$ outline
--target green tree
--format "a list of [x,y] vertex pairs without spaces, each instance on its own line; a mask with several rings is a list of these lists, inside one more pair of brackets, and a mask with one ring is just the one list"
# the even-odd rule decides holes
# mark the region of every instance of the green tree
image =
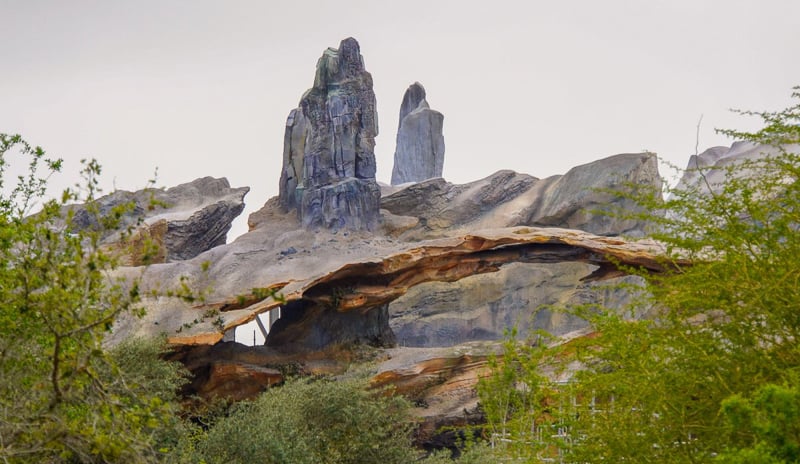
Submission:
[[492,356],[489,360],[489,367],[494,374],[478,383],[478,390],[481,400],[481,406],[488,421],[487,438],[492,449],[500,449],[505,459],[515,459],[523,461],[533,457],[546,457],[553,454],[547,440],[542,440],[542,435],[551,436],[558,435],[561,422],[558,412],[561,405],[555,403],[554,386],[546,373],[554,373],[552,364],[548,362],[549,352],[544,342],[550,338],[537,334],[537,343],[533,344],[521,343],[517,338],[516,330],[508,332],[503,348],[503,357]]
[[235,405],[230,413],[216,422],[205,432],[186,440],[179,460],[184,462],[229,463],[284,463],[288,464],[319,463],[338,464],[355,463],[407,463],[415,460],[416,452],[409,441],[412,424],[408,415],[408,403],[400,397],[388,396],[368,390],[364,380],[295,379],[280,387],[269,389],[256,400]]
[[[144,462],[156,460],[163,451],[156,447],[168,443],[163,428],[174,426],[174,386],[181,380],[176,368],[151,357],[147,369],[131,375],[119,367],[133,364],[132,359],[150,356],[145,349],[123,346],[112,355],[103,349],[103,339],[117,316],[125,312],[140,313],[137,282],[116,281],[110,274],[116,264],[115,257],[98,245],[101,232],[114,227],[126,208],[121,207],[98,219],[99,229],[79,230],[70,226],[73,214],[65,205],[82,200],[91,211],[98,188],[99,164],[94,160],[84,163],[82,188],[65,190],[57,199],[47,200],[46,189],[48,177],[61,169],[62,161],[49,159],[41,148],[31,146],[20,137],[0,134],[0,460],[7,462]],[[28,167],[28,175],[18,176],[14,184],[7,184],[7,173],[13,160],[23,159]],[[148,391],[154,376],[171,372],[167,387]],[[164,393],[173,389],[173,398]],[[34,208],[42,208],[35,214],[30,214]]]
[[800,462],[800,392],[799,383],[793,381],[791,387],[766,384],[753,393],[751,398],[746,398],[737,394],[725,399],[722,404],[722,414],[728,426],[729,449],[718,456],[717,462],[728,464],[765,463],[793,463]]
[[[800,156],[796,153],[800,138],[800,103],[780,112],[742,112],[762,118],[765,127],[754,133],[723,131],[737,139],[774,147],[778,154],[725,167],[725,181],[712,186],[701,171],[698,184],[671,189],[664,200],[659,190],[642,195],[640,188],[632,197],[648,211],[635,217],[647,219],[654,226],[652,236],[665,245],[665,263],[674,270],[662,275],[639,274],[646,280],[644,305],[656,308],[656,316],[642,321],[631,317],[637,309],[579,308],[574,310],[589,321],[595,335],[553,347],[536,361],[541,368],[553,363],[579,363],[568,388],[549,384],[540,387],[551,402],[570,405],[558,419],[568,429],[568,438],[536,437],[546,446],[562,453],[566,462],[798,462],[790,446],[793,429],[782,435],[769,425],[789,423],[778,415],[776,404],[790,404],[772,390],[775,385],[796,393],[800,366],[800,272]],[[511,413],[541,417],[541,408]],[[529,460],[534,463],[542,456],[530,452]],[[757,422],[740,420],[746,412]],[[793,98],[800,101],[800,88],[795,88]],[[516,373],[523,382],[528,376],[518,369]],[[492,400],[497,392],[481,398],[484,402]],[[691,267],[676,264],[689,258]]]

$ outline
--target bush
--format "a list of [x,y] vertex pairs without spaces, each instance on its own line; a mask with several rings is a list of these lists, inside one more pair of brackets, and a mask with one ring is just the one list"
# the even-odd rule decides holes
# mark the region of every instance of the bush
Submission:
[[286,464],[407,463],[415,460],[416,452],[410,445],[411,423],[408,416],[408,403],[403,399],[368,391],[365,380],[355,380],[301,379],[288,381],[283,387],[272,388],[253,401],[235,405],[229,415],[218,420],[207,432],[186,441],[178,459],[184,462],[229,463],[255,463]]
[[[67,190],[56,199],[48,200],[46,194],[47,178],[61,169],[61,160],[48,160],[43,149],[29,145],[19,136],[0,135],[0,460],[4,462],[149,462],[157,460],[162,453],[159,435],[175,426],[174,387],[182,380],[175,366],[159,361],[154,347],[133,343],[121,347],[110,356],[103,348],[103,340],[118,315],[125,313],[141,314],[137,283],[113,280],[109,273],[116,265],[115,258],[99,246],[100,233],[115,226],[121,209],[98,219],[99,229],[83,230],[71,227],[73,216],[65,205],[82,200],[91,212],[94,203],[100,166],[94,161],[87,162],[83,171],[84,183],[80,190]],[[7,184],[6,174],[12,159],[21,158],[28,167],[28,174],[18,177],[15,184]],[[30,214],[37,206],[41,211]]]

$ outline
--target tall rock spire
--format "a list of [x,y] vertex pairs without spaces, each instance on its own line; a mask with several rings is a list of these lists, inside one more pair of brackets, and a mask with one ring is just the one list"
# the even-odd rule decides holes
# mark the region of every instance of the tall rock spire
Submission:
[[287,211],[296,208],[303,225],[309,228],[352,229],[373,229],[377,224],[379,213],[380,189],[375,179],[376,167],[374,151],[375,137],[378,133],[376,102],[371,75],[365,69],[358,42],[352,38],[342,40],[338,49],[328,48],[317,62],[314,84],[302,97],[298,108],[291,111],[287,119],[284,143],[283,166],[280,182],[280,203]]
[[408,182],[418,182],[428,179],[442,176],[445,147],[443,133],[443,114],[429,108],[424,87],[420,83],[416,82],[407,89],[404,95],[400,110],[396,149],[394,157],[394,164],[391,183],[396,185]]

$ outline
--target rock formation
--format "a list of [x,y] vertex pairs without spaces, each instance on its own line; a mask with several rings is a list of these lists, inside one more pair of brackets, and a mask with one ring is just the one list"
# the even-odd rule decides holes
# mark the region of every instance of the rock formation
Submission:
[[[372,82],[354,39],[343,39],[338,49],[326,49],[317,65],[314,83],[287,118],[279,194],[247,219],[251,231],[229,244],[208,248],[220,238],[212,224],[219,200],[202,200],[179,215],[148,216],[147,225],[172,250],[167,263],[146,268],[128,267],[117,269],[117,277],[138,278],[147,314],[140,318],[125,316],[116,321],[107,343],[112,344],[131,336],[165,336],[174,348],[173,357],[187,365],[194,377],[187,394],[245,399],[282,380],[286,371],[311,374],[343,372],[351,360],[369,352],[376,364],[375,385],[392,384],[425,407],[418,410],[430,439],[437,426],[480,420],[464,412],[476,409],[475,383],[485,373],[488,356],[496,354],[505,330],[516,324],[522,337],[542,328],[563,337],[586,333],[584,321],[545,309],[549,305],[596,303],[623,306],[631,294],[599,284],[633,281],[618,268],[619,263],[654,274],[692,263],[664,261],[657,243],[618,237],[646,235],[647,223],[600,214],[598,210],[635,208],[633,203],[608,192],[637,185],[655,189],[661,185],[654,153],[616,155],[574,168],[565,174],[542,179],[505,170],[468,184],[456,186],[442,179],[441,115],[429,109],[421,85],[410,86],[401,109],[393,184],[415,180],[414,184],[380,188],[375,180],[374,139],[378,131]],[[230,341],[233,329],[265,315],[272,324],[264,346],[248,347]],[[205,290],[203,301],[192,303],[155,294],[184,285]],[[182,233],[169,234],[191,218],[199,219]],[[207,242],[199,255],[186,244]],[[211,238],[202,241],[187,232],[194,230]],[[377,348],[368,350],[353,348],[365,344]]]
[[328,48],[317,63],[314,84],[302,97],[298,108],[291,111],[287,119],[284,143],[283,165],[280,182],[280,202],[285,210],[297,209],[302,225],[307,228],[370,230],[376,228],[379,212],[380,190],[375,180],[376,166],[374,151],[374,139],[378,132],[376,104],[371,75],[365,69],[358,42],[351,37],[341,41],[338,49]]
[[[468,235],[417,242],[398,242],[370,239],[352,234],[342,237],[317,233],[291,234],[298,253],[284,256],[278,249],[265,249],[263,240],[248,241],[243,236],[233,244],[213,249],[192,261],[148,268],[140,281],[143,289],[180,284],[181,277],[202,278],[199,261],[209,261],[208,273],[218,279],[204,305],[190,306],[183,301],[160,298],[148,302],[148,313],[143,319],[131,319],[118,326],[117,334],[146,336],[166,333],[170,342],[179,345],[212,344],[222,339],[224,331],[252,320],[257,315],[282,307],[282,326],[270,334],[269,346],[277,347],[290,345],[293,352],[314,350],[333,345],[371,339],[387,341],[388,323],[385,306],[407,293],[415,286],[429,282],[455,282],[471,276],[498,272],[502,267],[516,263],[585,263],[584,274],[576,278],[585,282],[622,276],[613,263],[621,263],[661,273],[665,268],[655,244],[602,237],[580,231],[551,228],[516,227],[472,232]],[[283,300],[259,295],[251,289],[279,289]],[[372,320],[369,327],[354,322],[353,313]],[[205,320],[200,315],[219,310],[220,318]],[[333,330],[337,326],[354,325],[352,329]],[[197,322],[186,327],[186,320]],[[291,336],[280,335],[291,331]]]
[[427,282],[414,287],[389,304],[388,312],[390,328],[399,346],[428,348],[457,346],[472,342],[502,340],[509,328],[514,327],[524,336],[543,329],[556,337],[588,327],[586,321],[578,317],[549,309],[595,304],[611,308],[621,308],[631,301],[631,291],[620,291],[620,284],[641,284],[641,279],[629,276],[613,278],[600,283],[586,280],[596,268],[591,264],[578,262],[544,263],[517,262],[508,264],[493,273],[471,275],[456,282]]
[[[194,258],[152,267],[119,269],[118,274],[140,277],[143,291],[181,286],[183,276],[190,287],[209,288],[205,303],[192,305],[176,299],[144,297],[147,313],[143,318],[125,317],[116,322],[109,343],[131,336],[166,335],[179,359],[195,374],[188,394],[244,399],[281,380],[286,367],[310,374],[342,372],[351,356],[342,348],[365,344],[376,347],[377,383],[392,382],[428,407],[418,410],[431,441],[436,426],[461,424],[464,409],[475,409],[474,384],[485,369],[486,356],[495,352],[505,329],[516,324],[522,337],[542,328],[559,335],[584,327],[583,321],[541,308],[549,304],[590,303],[624,304],[627,294],[604,287],[629,278],[616,269],[616,262],[661,273],[665,268],[655,244],[602,236],[643,230],[644,225],[596,215],[593,208],[626,205],[592,187],[623,188],[626,182],[659,185],[654,156],[649,154],[617,155],[573,169],[565,175],[542,179],[505,170],[467,185],[452,185],[439,178],[401,187],[387,187],[376,231],[307,228],[299,215],[286,212],[282,197],[272,199],[249,217],[250,232],[229,244],[213,248]],[[281,316],[270,329],[265,346],[249,347],[221,340],[238,326],[279,309]],[[577,230],[559,229],[553,225],[580,226],[602,235]],[[268,297],[268,290],[277,290],[283,299]]]
[[[661,182],[655,153],[617,155],[573,168],[566,174],[540,179],[511,171],[500,171],[484,179],[463,185],[451,184],[440,178],[428,180],[385,195],[380,202],[390,223],[406,225],[386,232],[406,240],[429,238],[486,228],[520,226],[558,227],[578,229],[600,235],[615,235],[644,236],[646,225],[641,221],[625,220],[609,215],[599,214],[599,210],[632,210],[637,207],[632,201],[614,196],[610,191],[630,189],[630,185],[639,185],[649,188],[660,188]],[[413,223],[401,218],[415,218]]]
[[[231,188],[226,178],[205,177],[168,189],[147,189],[134,192],[116,191],[97,200],[97,214],[101,217],[110,214],[112,210],[130,204],[133,208],[121,217],[120,230],[134,227],[132,242],[135,254],[137,242],[146,237],[162,247],[158,254],[151,262],[160,262],[190,259],[207,250],[225,244],[232,222],[245,209],[244,198],[250,187]],[[98,227],[98,218],[81,205],[71,207],[75,212],[73,227],[84,229]],[[116,246],[120,236],[110,231],[103,238],[102,243],[108,246]],[[132,256],[128,263],[138,264],[137,256]]]
[[[692,155],[680,181],[677,185],[676,189],[698,188],[702,191],[716,190],[725,179],[727,174],[726,169],[736,164],[749,160],[755,160],[770,156],[776,156],[780,153],[776,147],[755,144],[748,142],[735,142],[730,147],[720,146],[710,148],[698,155]],[[747,171],[736,173],[743,176],[747,176]]]
[[[657,272],[660,265],[655,251],[645,246],[571,230],[534,228],[529,226],[578,225],[607,235],[643,229],[643,224],[608,219],[585,210],[614,199],[566,185],[578,182],[586,188],[623,186],[625,181],[654,185],[658,178],[653,154],[619,155],[570,170],[568,174],[542,180],[505,170],[467,185],[452,185],[439,178],[407,186],[384,198],[381,231],[308,230],[296,215],[285,213],[279,197],[249,217],[251,231],[230,244],[212,249],[191,260],[147,269],[142,278],[142,288],[168,288],[181,285],[180,276],[188,276],[190,284],[212,288],[205,306],[192,307],[183,302],[160,298],[147,301],[148,313],[143,319],[125,319],[118,322],[113,338],[164,333],[176,345],[214,344],[221,340],[224,332],[280,307],[282,316],[268,336],[268,346],[287,352],[307,352],[345,343],[394,344],[430,347],[498,339],[509,324],[520,323],[521,332],[542,328],[562,333],[582,327],[579,323],[545,311],[530,319],[538,305],[573,302],[621,302],[624,296],[607,294],[586,281],[620,277],[606,256],[630,264],[643,264]],[[265,298],[252,289],[279,289],[286,301]],[[210,262],[207,273],[200,272],[200,262]],[[475,231],[501,226],[492,233]],[[201,317],[217,310],[220,317]]]
[[443,133],[443,114],[431,109],[426,99],[426,93],[424,87],[416,81],[406,91],[401,105],[391,184],[397,185],[409,182],[417,182],[432,178],[437,178],[442,176],[445,149]]
[[[623,187],[625,180],[653,185],[658,178],[653,155],[618,155],[573,169],[566,175],[541,180],[506,170],[467,185],[452,185],[439,178],[397,188],[387,187],[379,227],[372,231],[305,228],[301,216],[287,212],[279,196],[249,217],[250,232],[230,244],[215,247],[191,259],[145,268],[120,268],[117,274],[140,279],[147,315],[119,318],[108,341],[112,344],[130,336],[165,335],[175,350],[173,359],[182,361],[194,376],[185,394],[203,397],[250,398],[282,379],[285,372],[327,374],[343,372],[354,357],[362,356],[354,346],[371,345],[377,372],[373,380],[376,385],[390,383],[422,406],[415,413],[424,420],[418,440],[437,442],[437,427],[480,421],[480,414],[463,414],[476,409],[475,382],[486,373],[486,357],[496,352],[505,329],[516,324],[522,337],[542,328],[559,335],[584,327],[583,321],[541,308],[547,304],[592,303],[623,304],[628,296],[621,290],[610,290],[597,282],[612,284],[628,278],[615,267],[618,262],[660,273],[665,270],[658,245],[645,241],[635,242],[581,231],[529,225],[575,224],[606,233],[643,229],[643,224],[600,218],[590,210],[615,199],[565,184],[580,181],[584,187]],[[266,345],[251,347],[221,340],[238,326],[280,309],[280,316],[268,333]],[[190,304],[178,299],[149,296],[148,289],[173,289],[184,282],[193,288],[209,289],[202,304]],[[283,298],[269,297],[269,290],[277,290]]]

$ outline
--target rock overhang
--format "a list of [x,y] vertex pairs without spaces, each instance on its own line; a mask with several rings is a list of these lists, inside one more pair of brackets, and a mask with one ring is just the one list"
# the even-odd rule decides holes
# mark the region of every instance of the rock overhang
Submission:
[[[413,286],[432,281],[454,282],[468,276],[496,271],[506,264],[516,262],[537,263],[582,262],[597,266],[595,272],[585,277],[592,280],[621,276],[616,267],[618,263],[647,269],[651,272],[664,272],[674,264],[664,259],[657,243],[650,241],[629,241],[613,237],[603,237],[576,230],[522,226],[474,232],[467,235],[402,244],[393,243],[384,249],[384,255],[354,253],[351,260],[332,260],[328,266],[324,250],[316,250],[317,255],[304,258],[320,265],[299,267],[298,273],[290,276],[275,273],[273,278],[257,282],[249,281],[234,294],[211,300],[203,304],[190,305],[177,301],[153,306],[159,311],[146,316],[147,322],[168,335],[169,342],[177,345],[212,344],[222,339],[224,332],[251,321],[258,315],[301,300],[339,312],[358,311],[364,312],[387,304],[405,293]],[[187,314],[187,321],[214,311],[218,312],[223,324],[203,321],[190,327],[184,327],[184,318],[171,318],[177,313]],[[254,288],[277,291],[283,298],[252,294]],[[144,272],[153,272],[157,275],[170,272],[163,265]],[[145,334],[151,330],[130,326],[133,333]],[[368,252],[380,251],[381,247],[373,245]],[[238,279],[234,273],[227,278]]]

